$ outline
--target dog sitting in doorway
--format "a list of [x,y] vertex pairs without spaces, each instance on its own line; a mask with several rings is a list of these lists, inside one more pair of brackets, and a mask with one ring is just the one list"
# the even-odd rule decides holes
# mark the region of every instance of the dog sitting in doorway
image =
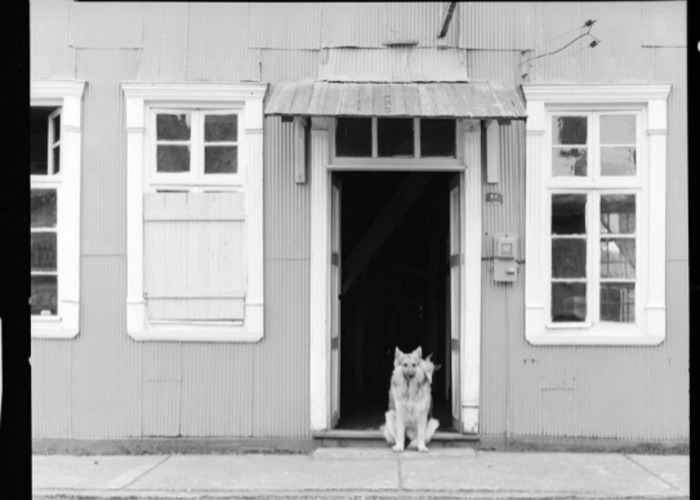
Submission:
[[419,347],[410,353],[404,353],[397,347],[395,351],[394,368],[391,379],[389,394],[389,409],[385,414],[385,424],[381,428],[387,442],[393,445],[392,449],[397,452],[403,451],[406,437],[410,440],[409,448],[414,448],[422,452],[428,451],[427,445],[430,441],[439,425],[438,419],[430,418],[432,406],[431,384],[433,372],[438,369],[431,360],[429,355],[426,359],[422,359],[422,348]]

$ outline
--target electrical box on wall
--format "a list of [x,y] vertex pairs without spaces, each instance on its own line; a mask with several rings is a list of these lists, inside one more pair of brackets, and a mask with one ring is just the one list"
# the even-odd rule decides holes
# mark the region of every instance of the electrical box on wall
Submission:
[[499,233],[494,235],[494,247],[493,251],[494,259],[494,281],[499,282],[515,282],[517,278],[517,270],[518,266],[516,260],[517,235],[512,233]]

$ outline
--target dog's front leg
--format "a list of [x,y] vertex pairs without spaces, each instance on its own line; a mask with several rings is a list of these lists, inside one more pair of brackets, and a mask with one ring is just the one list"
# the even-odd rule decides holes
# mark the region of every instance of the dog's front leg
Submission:
[[405,409],[401,408],[397,408],[395,415],[396,416],[395,423],[395,436],[396,442],[392,449],[397,452],[400,452],[404,450],[405,436]]
[[423,452],[427,452],[428,450],[425,443],[426,439],[427,415],[422,415],[418,417],[417,427],[417,431],[416,446],[418,451]]
[[394,444],[395,442],[396,430],[395,425],[396,417],[396,413],[394,410],[390,410],[385,413],[385,425],[381,427],[384,437],[388,444]]

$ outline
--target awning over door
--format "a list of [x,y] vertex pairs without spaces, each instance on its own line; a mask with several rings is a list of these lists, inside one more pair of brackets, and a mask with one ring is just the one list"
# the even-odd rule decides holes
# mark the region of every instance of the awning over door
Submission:
[[349,116],[481,118],[522,119],[526,118],[525,106],[515,85],[507,82],[486,81],[482,82],[396,83],[354,82],[333,82],[310,80],[272,84],[265,108],[265,115],[310,116]]

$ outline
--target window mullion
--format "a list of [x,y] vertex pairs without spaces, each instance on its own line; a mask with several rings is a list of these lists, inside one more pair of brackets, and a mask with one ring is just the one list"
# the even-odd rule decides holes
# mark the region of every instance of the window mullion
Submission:
[[589,254],[588,276],[589,318],[594,324],[598,322],[600,318],[600,193],[597,191],[590,191],[589,198],[590,231],[588,236],[589,240],[588,244]]
[[192,148],[191,161],[191,169],[193,178],[196,183],[204,181],[204,152],[203,129],[204,115],[202,110],[193,110],[192,115],[191,148]]
[[372,145],[372,158],[378,158],[378,121],[377,117],[372,117],[371,120]]

